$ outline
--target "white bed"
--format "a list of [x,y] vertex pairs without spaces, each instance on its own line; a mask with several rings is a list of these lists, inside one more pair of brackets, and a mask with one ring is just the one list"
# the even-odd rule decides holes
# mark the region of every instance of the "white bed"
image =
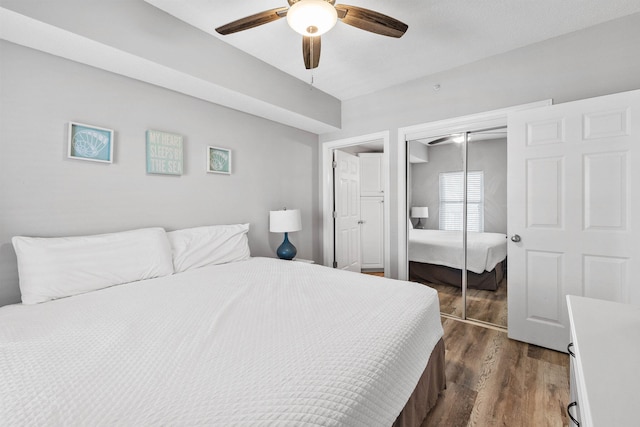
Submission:
[[[462,270],[464,257],[462,233],[458,231],[451,231],[420,229],[410,229],[409,234],[409,261],[441,265]],[[506,235],[501,233],[489,233],[467,232],[467,270],[479,274],[494,269],[497,264],[505,259],[507,254],[507,244]]]
[[[409,234],[409,247],[408,254],[410,279],[429,284],[442,284],[461,287],[461,275],[460,271],[463,267],[464,261],[463,239],[462,232],[424,229],[410,229]],[[506,273],[507,236],[501,233],[475,232],[467,232],[467,286],[474,289],[491,290],[496,291]]]
[[418,284],[339,271],[317,265],[264,258],[251,258],[240,261],[202,267],[166,276],[123,284],[33,305],[17,304],[0,308],[0,425],[177,425],[258,426],[262,425],[391,426],[419,381],[433,348],[443,335],[436,291]]

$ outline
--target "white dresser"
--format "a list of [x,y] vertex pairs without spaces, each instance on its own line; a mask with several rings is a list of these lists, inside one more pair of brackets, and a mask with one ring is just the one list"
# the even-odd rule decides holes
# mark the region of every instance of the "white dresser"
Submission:
[[579,425],[583,427],[640,426],[640,419],[638,415],[640,376],[640,307],[577,296],[567,296],[571,328],[571,342],[569,346],[571,365],[571,402],[568,409],[570,416],[576,420],[569,425]]

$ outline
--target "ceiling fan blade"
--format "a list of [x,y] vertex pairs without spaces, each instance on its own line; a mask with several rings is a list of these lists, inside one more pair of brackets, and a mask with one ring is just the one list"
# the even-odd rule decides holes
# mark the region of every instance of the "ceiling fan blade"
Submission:
[[289,8],[284,7],[280,8],[277,8],[265,11],[240,19],[219,27],[215,30],[222,35],[227,35],[259,26],[279,19],[285,16],[288,9]]
[[318,67],[319,63],[321,47],[321,40],[320,36],[311,37],[303,36],[303,57],[306,69],[313,69]]
[[338,12],[338,16],[344,23],[361,29],[367,31],[391,37],[400,38],[408,30],[408,25],[389,16],[368,9],[342,4],[334,6]]
[[436,145],[447,142],[452,142],[452,136],[445,136],[431,141],[426,144],[430,146]]

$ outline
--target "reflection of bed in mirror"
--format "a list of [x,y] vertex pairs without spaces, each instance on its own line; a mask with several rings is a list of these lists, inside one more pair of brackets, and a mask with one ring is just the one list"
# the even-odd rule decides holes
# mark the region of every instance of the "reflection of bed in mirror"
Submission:
[[[464,258],[462,231],[429,230],[425,229],[410,229],[409,234],[409,279],[414,281],[448,285],[460,287],[462,279],[461,274]],[[496,290],[506,273],[507,236],[501,233],[467,232],[467,287],[473,289]]]

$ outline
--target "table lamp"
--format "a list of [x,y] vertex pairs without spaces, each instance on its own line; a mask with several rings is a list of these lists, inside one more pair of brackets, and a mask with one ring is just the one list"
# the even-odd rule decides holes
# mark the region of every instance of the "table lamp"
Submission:
[[414,218],[418,218],[418,222],[415,227],[417,229],[423,229],[424,225],[420,222],[422,218],[429,218],[428,207],[412,207],[411,210],[411,217]]
[[284,210],[274,211],[270,211],[270,232],[284,232],[284,240],[277,250],[277,254],[280,259],[291,260],[296,256],[297,251],[294,245],[288,240],[288,233],[302,230],[301,223],[301,215],[299,209],[288,210],[285,208]]

